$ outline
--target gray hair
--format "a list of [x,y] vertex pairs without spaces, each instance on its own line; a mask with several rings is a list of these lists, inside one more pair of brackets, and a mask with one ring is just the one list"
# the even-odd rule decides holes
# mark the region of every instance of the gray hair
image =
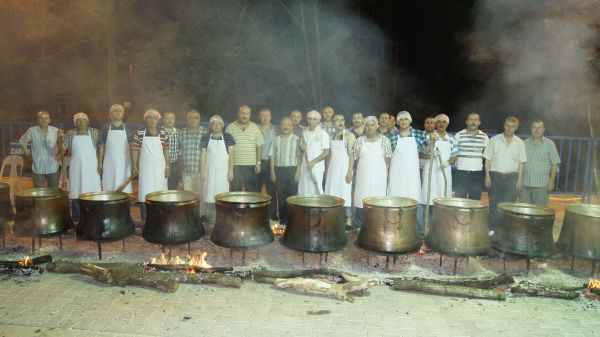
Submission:
[[209,124],[210,126],[214,121],[219,122],[220,122],[223,127],[224,125],[224,121],[221,116],[217,115],[214,115],[210,117]]

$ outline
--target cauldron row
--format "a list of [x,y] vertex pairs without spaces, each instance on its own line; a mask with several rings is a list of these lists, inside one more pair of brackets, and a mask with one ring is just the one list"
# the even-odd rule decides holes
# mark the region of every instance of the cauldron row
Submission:
[[[555,215],[552,209],[527,204],[501,203],[499,207],[503,225],[498,228],[490,240],[487,223],[488,206],[476,200],[451,198],[434,200],[434,209],[430,228],[425,239],[426,244],[443,254],[473,256],[486,254],[492,248],[502,252],[530,257],[548,257],[556,251],[552,231]],[[306,252],[328,252],[342,249],[347,245],[343,200],[332,196],[299,196],[288,197],[290,219],[281,242],[290,249]],[[412,252],[420,248],[421,240],[416,226],[417,202],[411,199],[396,197],[372,197],[364,200],[364,225],[358,236],[357,245],[365,250],[386,254],[398,254]],[[217,220],[211,239],[217,245],[232,248],[247,249],[266,245],[274,240],[268,216],[269,195],[247,192],[232,192],[218,195],[216,199]],[[198,198],[194,193],[185,191],[163,191],[146,195],[147,217],[142,236],[149,242],[165,245],[176,245],[196,241],[205,234],[203,219],[199,215]],[[135,228],[130,214],[128,194],[116,192],[99,192],[80,195],[81,219],[76,229],[77,239],[104,242],[120,240],[134,233]],[[68,194],[59,189],[32,189],[17,193],[15,200],[17,210],[14,229],[14,236],[41,237],[59,234],[71,228]],[[567,206],[564,224],[557,244],[560,249],[577,257],[594,260],[600,260],[600,206],[583,204]],[[5,203],[3,196],[6,189],[0,184],[0,203]],[[10,205],[3,205],[1,209],[10,209]],[[0,217],[11,218],[11,213]]]

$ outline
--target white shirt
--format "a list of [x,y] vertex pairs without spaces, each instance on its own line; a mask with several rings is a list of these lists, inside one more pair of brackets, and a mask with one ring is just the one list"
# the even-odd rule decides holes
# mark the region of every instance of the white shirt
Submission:
[[513,135],[511,142],[507,144],[503,132],[491,138],[483,154],[483,158],[490,160],[491,164],[490,171],[501,173],[517,173],[519,164],[527,162],[526,150],[524,142],[517,136]]

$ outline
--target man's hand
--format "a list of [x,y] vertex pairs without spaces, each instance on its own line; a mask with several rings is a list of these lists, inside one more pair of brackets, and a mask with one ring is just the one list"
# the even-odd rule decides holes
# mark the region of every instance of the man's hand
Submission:
[[550,181],[547,186],[547,191],[549,192],[553,191],[555,186],[554,181]]
[[448,161],[446,160],[444,161],[442,161],[441,168],[444,169],[448,168],[450,165]]
[[255,167],[255,174],[260,174],[261,172],[261,164],[259,163],[257,163]]
[[227,179],[230,183],[233,179],[233,170],[228,170],[227,177]]
[[270,177],[271,180],[274,184],[276,181],[276,176],[275,172],[271,172]]
[[489,189],[491,186],[491,179],[489,175],[486,175],[485,180],[485,187]]
[[165,178],[168,178],[170,175],[170,166],[166,166],[165,168],[165,172],[164,174]]
[[352,182],[353,176],[353,172],[351,169],[347,174],[345,180],[347,184],[348,182],[348,184]]
[[102,175],[103,168],[102,163],[99,162],[97,168],[99,174]]
[[307,168],[309,172],[311,172],[313,167],[315,166],[315,163],[313,161],[309,161],[307,164]]
[[519,192],[522,188],[522,183],[520,179],[518,179],[516,185],[517,192],[518,190]]
[[139,176],[139,170],[137,166],[133,166],[131,171],[132,173],[130,174],[134,177]]
[[298,183],[300,178],[300,173],[298,170],[295,174],[294,179],[295,183]]
[[300,141],[299,145],[302,152],[305,152],[307,149],[307,145],[303,140],[301,141]]
[[57,132],[57,138],[61,138],[64,137],[64,131],[61,129],[60,128]]

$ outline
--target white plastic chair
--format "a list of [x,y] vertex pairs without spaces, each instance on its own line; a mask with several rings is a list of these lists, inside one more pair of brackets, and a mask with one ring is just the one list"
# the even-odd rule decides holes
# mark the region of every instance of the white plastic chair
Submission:
[[[23,164],[23,157],[15,155],[10,155],[4,158],[0,171],[0,181],[6,182],[10,184],[10,196],[12,205],[14,208],[15,204],[14,197],[15,193],[21,190],[21,186],[20,179],[22,174]],[[8,168],[8,176],[4,174],[6,168]]]

